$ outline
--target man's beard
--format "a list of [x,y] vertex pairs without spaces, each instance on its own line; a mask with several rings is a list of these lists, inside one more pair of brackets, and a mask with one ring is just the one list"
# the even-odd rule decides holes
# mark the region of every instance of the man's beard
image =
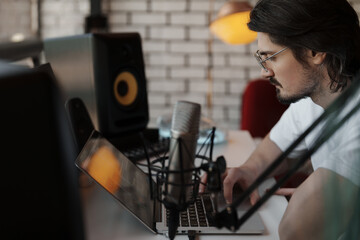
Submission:
[[277,98],[279,102],[285,105],[290,105],[288,104],[294,103],[308,96],[309,93],[305,93],[305,92],[297,94],[298,95],[288,96],[281,96],[280,91],[280,89],[276,88]]
[[[281,89],[277,88],[276,89],[277,97],[279,102],[286,105],[297,102],[301,99],[308,97],[312,97],[317,92],[320,82],[321,77],[322,79],[322,74],[317,70],[308,68],[304,68],[303,78],[306,79],[303,89],[301,89],[299,93],[298,93],[288,96],[281,95]],[[276,86],[282,87],[282,85],[274,78],[269,78],[270,82]]]

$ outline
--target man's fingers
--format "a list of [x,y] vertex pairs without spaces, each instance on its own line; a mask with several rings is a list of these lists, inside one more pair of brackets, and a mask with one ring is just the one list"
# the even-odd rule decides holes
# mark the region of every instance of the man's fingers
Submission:
[[222,181],[224,181],[224,180],[228,174],[228,170],[226,170],[221,176]]
[[297,188],[281,188],[277,190],[274,194],[279,195],[288,196],[292,196],[294,193],[296,189]]
[[[208,176],[206,172],[205,171],[201,178],[199,186],[199,193],[204,193],[206,189],[207,181],[207,176]],[[226,176],[227,176],[227,172],[226,170],[224,174],[222,174],[222,179],[223,181]]]
[[260,198],[260,196],[258,191],[257,189],[253,191],[250,195],[250,201],[251,205],[255,205],[255,204]]
[[202,176],[200,181],[202,182],[199,184],[199,193],[203,193],[205,191],[207,180],[207,175],[205,172],[203,176]]
[[223,184],[224,197],[225,199],[227,204],[228,204],[232,203],[233,189],[235,182],[235,181],[228,176],[224,179]]

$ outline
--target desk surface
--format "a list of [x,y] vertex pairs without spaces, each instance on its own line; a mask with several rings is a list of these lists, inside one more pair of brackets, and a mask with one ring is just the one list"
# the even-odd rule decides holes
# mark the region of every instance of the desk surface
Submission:
[[[88,240],[99,240],[132,239],[136,240],[143,239],[167,239],[166,236],[153,234],[134,217],[121,205],[117,202],[105,191],[95,184],[90,184],[86,187],[82,188],[82,197],[83,201],[86,236]],[[258,210],[266,228],[266,232],[262,235],[251,235],[221,236],[221,239],[225,239],[250,240],[255,239],[270,240],[279,239],[277,229],[281,219],[287,206],[287,200],[281,196],[273,196]],[[214,156],[220,155],[224,155],[227,161],[228,167],[232,167],[237,166],[244,162],[255,148],[255,144],[247,131],[230,131],[228,137],[227,143],[217,145],[214,149]],[[275,182],[273,179],[269,179],[260,186],[260,194]],[[202,235],[197,239],[219,239],[220,236]],[[177,235],[175,239],[188,239],[187,236]]]

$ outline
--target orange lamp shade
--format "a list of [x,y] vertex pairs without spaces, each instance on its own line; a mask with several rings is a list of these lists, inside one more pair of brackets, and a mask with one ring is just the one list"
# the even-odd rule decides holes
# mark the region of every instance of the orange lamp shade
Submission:
[[210,27],[210,31],[216,36],[224,42],[230,44],[247,44],[252,42],[257,38],[257,33],[249,29],[247,25],[250,19],[250,11],[246,11],[244,12],[240,12],[225,16],[218,19],[211,23]]

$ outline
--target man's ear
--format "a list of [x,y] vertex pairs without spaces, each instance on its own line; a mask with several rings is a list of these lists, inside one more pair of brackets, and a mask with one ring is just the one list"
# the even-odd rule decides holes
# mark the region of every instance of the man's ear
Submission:
[[308,53],[309,59],[313,64],[318,65],[322,64],[326,56],[326,53],[324,52],[316,52],[311,50],[307,50],[309,51]]

